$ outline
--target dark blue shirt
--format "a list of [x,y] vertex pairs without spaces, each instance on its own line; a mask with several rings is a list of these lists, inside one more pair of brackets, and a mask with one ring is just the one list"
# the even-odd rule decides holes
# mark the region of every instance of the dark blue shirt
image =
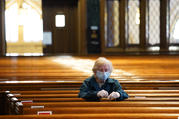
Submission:
[[124,91],[121,86],[119,82],[118,81],[114,79],[108,78],[105,82],[100,88],[99,84],[96,81],[95,77],[93,76],[91,77],[90,77],[85,80],[84,81],[81,87],[80,88],[79,97],[82,98],[86,99],[87,100],[95,101],[99,101],[100,99],[97,95],[98,92],[102,90],[106,90],[110,95],[113,91],[120,93],[120,97],[115,100],[123,100],[127,98],[128,98],[128,94],[125,92]]

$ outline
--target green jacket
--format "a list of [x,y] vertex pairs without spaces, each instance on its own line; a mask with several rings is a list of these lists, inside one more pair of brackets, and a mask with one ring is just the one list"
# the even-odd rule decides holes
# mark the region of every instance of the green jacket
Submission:
[[121,101],[119,100],[123,100],[127,98],[128,98],[128,94],[125,92],[124,91],[121,86],[119,82],[118,81],[118,80],[113,79],[109,78],[105,81],[104,86],[103,84],[101,88],[100,88],[98,83],[96,81],[95,77],[93,76],[91,77],[90,77],[85,80],[84,81],[81,87],[80,88],[79,97],[82,98],[83,98],[87,100],[95,101],[99,101],[100,99],[101,98],[97,97],[97,94],[99,91],[104,89],[105,90],[110,94],[111,93],[114,91],[120,93],[120,97],[115,100]]

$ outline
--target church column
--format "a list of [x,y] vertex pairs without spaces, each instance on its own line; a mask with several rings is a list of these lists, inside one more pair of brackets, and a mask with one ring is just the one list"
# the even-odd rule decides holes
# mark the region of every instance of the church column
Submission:
[[147,45],[147,36],[146,31],[147,33],[146,28],[147,27],[146,24],[147,24],[146,21],[147,17],[146,13],[147,9],[148,5],[147,7],[148,1],[149,0],[141,0],[140,3],[140,48],[144,49],[143,48],[145,49]]
[[120,28],[119,32],[120,31],[119,35],[120,33],[120,37],[121,41],[120,39],[121,48],[124,49],[125,49],[127,44],[126,40],[127,42],[126,31],[126,23],[127,25],[126,20],[127,14],[128,0],[121,0],[120,2],[120,6],[119,10],[120,14],[119,12],[120,18],[119,16],[120,19],[119,20],[120,24],[119,22],[120,26],[119,30]]
[[6,52],[6,48],[5,33],[5,0],[0,0],[0,56],[4,56]]
[[160,18],[160,51],[168,51],[168,47],[169,41],[168,35],[169,31],[168,33],[168,29],[167,25],[169,25],[168,22],[168,8],[169,0],[160,0],[160,15],[161,13]]

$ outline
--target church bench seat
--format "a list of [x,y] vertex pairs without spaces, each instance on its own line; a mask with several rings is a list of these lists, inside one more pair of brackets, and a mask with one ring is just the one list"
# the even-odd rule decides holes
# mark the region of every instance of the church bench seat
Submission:
[[179,107],[107,107],[103,106],[105,107],[67,107],[59,108],[61,107],[42,108],[36,109],[38,108],[24,108],[23,111],[23,115],[30,114],[36,114],[41,111],[50,111],[54,114],[85,114],[102,114],[119,113],[178,113],[179,111]]
[[48,118],[53,119],[73,119],[71,118],[78,119],[110,119],[108,118],[113,119],[125,119],[123,118],[128,119],[177,119],[179,116],[179,114],[174,113],[174,114],[157,113],[127,113],[114,114],[110,113],[112,114],[69,114],[71,115],[67,114],[63,114],[51,115],[8,115],[0,116],[0,119],[50,119]]
[[179,103],[177,102],[160,102],[152,101],[148,102],[144,101],[140,102],[134,102],[124,101],[114,102],[110,101],[112,102],[82,102],[84,103],[78,102],[47,102],[31,103],[24,103],[18,102],[16,103],[15,112],[17,114],[25,114],[24,110],[27,110],[33,108],[38,108],[36,109],[43,108],[44,110],[48,110],[50,108],[56,108],[60,109],[67,108],[75,107],[82,108],[90,107],[96,109],[96,107],[103,107],[103,109],[105,109],[109,107],[129,107],[127,108],[136,107],[179,107]]
[[[8,89],[17,90],[33,90],[39,93],[29,92],[22,92],[20,96],[13,96],[17,97],[18,101],[22,101],[31,100],[36,103],[57,103],[72,103],[70,107],[74,107],[73,103],[86,103],[85,101],[77,97],[73,98],[70,97],[66,98],[65,97],[61,98],[54,98],[53,96],[60,96],[56,94],[69,94],[77,94],[77,92],[84,79],[89,76],[83,74],[82,72],[70,70],[68,68],[52,65],[40,64],[38,63],[34,66],[38,69],[33,68],[28,72],[32,65],[26,62],[25,64],[18,62],[17,70],[12,69],[10,70],[6,70],[0,69],[0,77],[11,78],[16,81],[23,81],[20,83],[13,83],[15,84],[10,83],[4,84],[0,82],[0,89],[4,90]],[[173,107],[173,106],[177,107],[179,106],[167,102],[175,101],[176,104],[179,101],[177,91],[174,92],[168,91],[163,92],[157,91],[159,89],[178,89],[175,87],[179,87],[179,81],[169,81],[172,76],[171,80],[178,79],[179,75],[170,73],[163,75],[164,74],[163,70],[156,74],[155,75],[155,70],[151,69],[147,69],[149,65],[144,63],[137,62],[134,63],[129,61],[129,64],[123,64],[122,66],[118,63],[118,59],[113,63],[115,68],[119,67],[125,69],[126,65],[130,70],[126,70],[126,72],[135,71],[135,70],[131,68],[137,68],[136,70],[140,71],[144,70],[151,71],[148,73],[139,73],[135,72],[133,76],[128,76],[124,74],[117,76],[112,77],[118,79],[122,86],[125,90],[130,96],[130,98],[124,101],[117,103],[121,104],[121,107],[127,107],[121,102],[128,102],[128,108],[133,107],[139,107],[143,105],[143,107],[162,107],[169,106]],[[128,119],[133,118],[142,119],[146,118],[151,119],[155,118],[160,119],[164,118],[163,116],[156,117],[152,117],[157,114],[146,117],[140,117],[141,113],[138,113],[137,117],[133,117],[128,113],[127,117],[118,117],[120,116],[115,117],[116,114],[111,114],[109,118],[120,118],[124,119],[124,118]],[[138,91],[134,92],[134,89],[139,90],[157,89],[155,92],[150,91],[142,92]],[[57,81],[66,81],[73,80],[77,81],[77,83],[60,83]],[[55,89],[61,90],[61,93],[55,92],[47,92],[49,91],[43,92],[42,90],[57,90]],[[63,89],[77,91],[75,92],[62,92]],[[43,82],[36,82],[32,83],[28,82],[29,81],[33,81],[39,80]],[[65,115],[65,117],[70,118],[78,118],[74,114],[73,117],[66,117],[69,115]],[[103,117],[98,116],[93,118],[106,118],[108,116]],[[46,97],[41,95],[41,98],[39,95],[42,93],[47,95]],[[103,103],[113,104],[111,102],[106,102],[105,99]],[[29,109],[24,106],[28,103],[24,103],[23,109]],[[27,79],[28,83],[21,83]],[[139,104],[142,100],[146,104]],[[79,118],[87,118],[87,116],[81,117],[82,113]],[[148,104],[156,101],[156,104]],[[65,118],[60,116],[62,115],[56,115],[60,118]],[[127,92],[128,89],[133,90],[131,91]],[[38,92],[37,90],[41,90],[42,92]],[[168,103],[162,105],[163,102]],[[11,67],[8,62],[6,65],[8,65]],[[5,73],[10,72],[10,73],[6,75]],[[159,79],[166,80],[165,82]],[[15,95],[19,92],[14,92]],[[90,109],[89,111],[93,111],[95,110]],[[133,64],[131,66],[127,66],[127,65]],[[82,74],[81,77],[77,75]],[[172,95],[165,95],[170,93]],[[167,119],[171,117],[164,117]],[[69,71],[69,75],[67,75],[68,71]],[[146,66],[147,68],[142,68]],[[32,102],[28,104],[33,104]],[[12,108],[17,108],[16,106]],[[111,106],[114,108],[114,105]],[[51,94],[55,94],[52,96]],[[52,107],[48,107],[49,109]],[[80,108],[86,107],[85,106]],[[14,102],[11,103],[14,104]],[[77,105],[80,106],[80,104]],[[24,72],[23,70],[24,67]],[[89,117],[90,119],[90,114]]]
[[[29,100],[33,102],[70,102],[68,101],[75,102],[84,101],[86,100],[77,97],[77,94],[43,94],[39,94],[17,95],[12,95],[8,94],[8,96],[6,100],[7,105],[9,105],[9,107],[14,107],[14,106],[16,102],[25,101],[29,101]],[[162,93],[152,94],[146,93],[148,94],[129,94],[130,97],[127,99],[125,100],[130,101],[179,101],[178,94],[174,93],[175,94],[169,93],[171,94]],[[103,99],[103,101],[107,101],[109,100]]]
[[[6,103],[11,104],[13,104],[18,101],[29,100],[33,100],[31,101],[36,102],[43,101],[41,102],[50,101],[48,102],[55,101],[83,101],[83,99],[78,99],[78,94],[74,94],[76,93],[72,94],[7,94],[6,101]],[[131,101],[135,101],[134,100],[138,101],[145,100],[171,100],[169,101],[174,100],[179,100],[179,98],[176,97],[179,97],[179,94],[175,93],[169,93],[171,94],[165,93],[148,93],[146,94],[129,94],[129,98],[125,100]],[[73,99],[68,99],[68,98],[72,98]],[[14,100],[15,99],[17,100]]]
[[[15,105],[16,102],[30,102],[28,101],[33,102],[83,102],[86,100],[79,98],[22,98],[18,99],[16,98],[12,98],[12,100],[9,100],[11,101],[7,103],[7,107],[5,108],[9,108],[10,112],[10,113],[14,113]],[[128,101],[150,101],[148,102],[153,101],[159,101],[160,103],[161,99],[163,100],[161,101],[179,101],[179,98],[171,97],[172,98],[159,98],[161,97],[156,98],[150,97],[152,98],[143,98],[139,97],[141,98],[130,98],[125,100]],[[109,102],[108,100],[104,99],[104,101],[108,101]]]
[[[7,93],[16,94],[73,94],[77,93],[75,94],[79,93],[79,90],[69,90],[71,89],[67,90],[63,89],[61,90],[47,90],[41,91],[43,90],[28,91],[18,91],[20,90],[14,91],[4,91]],[[162,93],[160,94],[165,93],[172,93],[172,94],[174,93],[179,94],[179,90],[124,90],[126,93],[131,94],[137,94],[144,93],[142,94],[146,93],[144,94],[151,93]],[[5,92],[3,91],[1,91],[0,93]]]
[[141,102],[135,101],[130,101],[124,100],[126,101],[114,101],[92,102],[86,102],[88,101],[82,102],[41,102],[25,103],[17,102],[16,105],[18,107],[26,107],[37,106],[54,107],[66,107],[64,106],[69,107],[111,107],[109,106],[116,107],[154,107],[152,106],[159,107],[171,107],[169,106],[174,107],[179,107],[179,105],[178,101],[160,101],[162,102],[156,101],[139,101]]
[[[12,91],[13,90],[19,90],[23,91],[28,90],[64,90],[62,89],[71,90],[79,90],[80,87],[82,83],[82,81],[63,81],[66,79],[55,79],[57,80],[47,81],[40,80],[36,81],[29,80],[25,81],[0,81],[0,90],[4,91],[8,90]],[[124,90],[172,90],[178,90],[179,88],[179,82],[175,81],[167,81],[163,82],[159,81],[142,81],[138,82],[132,81],[120,81],[120,83],[122,86]],[[72,77],[71,80],[73,79]]]
[[[8,94],[8,96],[6,97],[10,98],[15,97],[19,99],[23,98],[21,99],[30,98],[28,99],[32,98],[36,99],[37,98],[78,98],[78,94],[74,94],[76,93],[72,94]],[[130,98],[153,98],[151,97],[156,98],[172,98],[179,97],[179,94],[177,93],[149,93],[145,94],[128,94]]]

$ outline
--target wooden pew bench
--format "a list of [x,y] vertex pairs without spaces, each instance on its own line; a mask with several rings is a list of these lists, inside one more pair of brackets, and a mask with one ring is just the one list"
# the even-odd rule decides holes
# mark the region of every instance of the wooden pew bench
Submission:
[[[31,100],[33,102],[64,102],[69,101],[73,102],[80,101],[84,101],[83,99],[77,98],[77,94],[53,94],[47,93],[49,94],[30,94],[14,95],[8,94],[7,98],[8,97],[7,101],[6,101],[8,106],[7,107],[11,110],[10,113],[15,109],[15,103],[21,101],[27,101]],[[179,94],[175,93],[174,94],[172,93],[168,94],[168,93],[149,93],[145,94],[129,94],[130,98],[126,100],[131,101],[141,101],[143,100],[148,101],[155,100],[161,101],[161,100],[165,101],[170,100],[175,101],[179,100],[179,98],[177,98],[179,95]],[[53,93],[53,91],[51,92]]]
[[[8,94],[7,96],[8,100],[11,100],[11,98],[16,97],[14,98],[21,99],[31,99],[33,100],[43,98],[43,99],[46,98],[78,98],[78,94],[13,94],[15,95],[11,94]],[[160,99],[165,98],[178,98],[179,96],[179,94],[173,93],[167,94],[169,93],[149,93],[151,94],[147,93],[149,94],[129,94],[129,98],[130,96],[129,100],[131,98],[162,98]]]
[[[61,80],[59,79],[58,81],[58,79],[54,81],[46,81],[40,80],[32,82],[31,80],[29,81],[7,81],[9,82],[4,81],[0,82],[0,90],[4,91],[8,90],[12,91],[13,90],[19,90],[23,91],[28,90],[64,90],[62,89],[71,90],[79,90],[80,87],[82,83],[82,81],[63,81],[66,79]],[[152,81],[154,82],[148,81],[143,81],[137,82],[130,80],[132,81],[120,81],[121,84],[124,90],[164,90],[162,89],[168,90],[172,89],[173,90],[179,89],[179,82],[173,81],[164,82],[158,81]]]
[[[128,107],[128,109],[131,109],[131,107],[166,107],[170,107],[174,108],[175,107],[179,108],[179,103],[177,102],[153,102],[155,101],[148,102],[144,101],[140,102],[135,102],[122,101],[118,102],[82,102],[84,103],[78,102],[60,102],[48,103],[50,102],[44,103],[26,103],[22,104],[21,102],[17,102],[16,104],[15,113],[18,114],[32,114],[31,112],[34,111],[33,114],[38,114],[37,113],[37,111],[45,111],[49,110],[56,113],[57,111],[57,109],[60,114],[64,111],[59,111],[65,109],[68,113],[71,112],[70,109],[73,108],[72,110],[78,110],[77,112],[84,112],[79,110],[81,110],[84,108],[88,107],[89,110],[96,110],[98,107],[102,107],[104,109],[109,108],[113,109],[113,107]],[[74,107],[77,108],[79,109],[74,109]],[[28,111],[31,110],[32,108],[32,111]],[[103,110],[101,109],[100,109],[98,110]],[[90,112],[93,113],[92,111]],[[83,109],[85,110],[87,109]],[[53,111],[54,110],[56,111]]]
[[116,114],[110,113],[112,114],[65,114],[49,115],[10,115],[0,116],[0,119],[73,119],[71,118],[76,119],[178,119],[179,115],[179,114],[175,114],[174,112],[174,114],[152,113],[146,113],[148,114],[140,113],[124,113]]
[[[54,95],[52,91],[52,95],[51,93],[43,94],[7,94],[7,103],[8,101],[11,102],[11,98],[15,98],[14,97],[18,99],[18,100],[22,99],[23,100],[34,100],[32,101],[36,100],[37,102],[37,100],[53,98],[53,99],[57,98],[55,99],[62,98],[78,98],[78,94],[62,94],[64,93],[60,94],[56,93]],[[144,99],[157,98],[161,98],[161,100],[167,98],[175,99],[175,98],[179,97],[179,94],[177,93],[169,93],[171,94],[165,93],[151,93],[143,94],[139,93],[141,94],[129,94],[129,95],[130,98],[128,100],[138,99],[136,100]]]
[[178,113],[179,111],[179,107],[69,107],[62,107],[64,108],[57,107],[54,107],[50,108],[43,108],[35,109],[37,108],[30,109],[32,108],[26,108],[23,110],[23,114],[25,115],[29,114],[28,115],[36,114],[35,115],[39,113],[45,111],[49,111],[53,113],[51,114],[100,114],[104,113],[108,114],[113,113]]
[[[62,97],[78,97],[78,94],[79,90],[65,90],[49,91],[40,91],[36,90],[38,91],[5,91],[6,95],[11,98],[11,97],[24,98],[32,98],[32,97],[34,98],[39,97],[43,98],[44,97],[48,98],[49,97],[56,97],[56,98],[60,97],[64,98]],[[179,97],[179,90],[125,90],[129,95],[131,97]]]
[[10,114],[14,114],[15,108],[15,103],[18,102],[28,103],[39,102],[82,102],[86,100],[79,98],[26,98],[18,99],[14,97],[15,98],[11,98],[11,100],[9,100],[6,104],[6,111],[7,109],[6,113]]
[[33,91],[5,91],[6,94],[78,94],[79,92],[79,90],[50,90],[46,91],[37,90]]
[[[90,102],[88,105],[84,105],[86,104],[86,101],[80,98],[57,98],[59,99],[55,98],[47,98],[43,99],[38,99],[32,100],[33,102],[28,104],[33,105],[34,103],[34,105],[38,102],[43,103],[41,104],[46,103],[52,102],[50,103],[54,102],[55,104],[56,102],[61,103],[58,105],[63,106],[71,105],[74,106],[82,106],[82,105],[86,107],[91,106],[92,106]],[[174,103],[171,103],[172,106],[172,104],[176,106],[176,105],[179,101],[179,98],[170,98],[172,99],[167,98],[163,98],[162,102],[161,99],[162,98],[143,98],[145,99],[140,98],[140,100],[137,98],[130,99],[130,98],[124,101],[121,101],[125,103],[126,102],[133,102],[140,103],[141,101],[145,101],[147,104],[147,102],[150,103],[154,101],[155,102],[163,103],[167,102],[170,103],[171,101],[175,101],[175,105]],[[28,99],[25,100],[17,100],[12,103],[11,103],[10,107],[9,107],[11,111],[9,112],[14,113],[16,112],[13,110],[18,109],[16,105],[14,104],[17,102],[18,102],[22,101],[23,103],[23,104],[27,104],[25,103],[23,101],[27,102],[25,101],[28,101]],[[111,101],[104,99],[102,103],[107,104],[105,103],[109,103],[108,107],[109,106],[111,106]],[[116,102],[119,104],[121,104],[118,101]],[[74,104],[78,103],[77,104],[77,105]],[[99,103],[101,102],[96,102]],[[159,103],[158,105],[160,105]],[[112,106],[114,106],[113,104]],[[165,106],[167,106],[166,104]]]
[[85,102],[87,101],[83,102],[39,102],[27,103],[17,102],[16,105],[17,108],[31,108],[31,106],[36,106],[53,107],[112,107],[110,106],[115,107],[171,107],[169,106],[174,107],[179,107],[179,105],[178,101],[164,101],[160,102],[156,101],[139,101],[141,102],[135,101],[129,101],[123,100],[125,101],[113,101],[97,102]]
[[[73,90],[67,89],[69,90],[49,90],[45,91],[44,89],[44,91],[40,90],[30,91],[18,91],[20,90],[14,91],[5,91],[5,93],[18,94],[75,94],[79,93],[79,90]],[[149,93],[174,93],[178,94],[177,93],[179,94],[179,90],[124,90],[126,93],[131,94],[136,94],[140,93],[138,94],[143,93],[143,94],[146,93],[144,94]],[[0,92],[1,94],[3,91]]]
[[[33,81],[24,81],[17,83],[13,83],[13,80],[11,84],[10,82],[12,81],[8,82],[10,83],[0,82],[0,90],[3,91],[11,90],[9,91],[18,90],[24,91],[27,90],[33,91],[31,90],[65,90],[63,89],[70,90],[68,89],[73,90],[79,90],[79,88],[81,84],[81,82],[75,82],[77,81],[69,82],[60,82],[62,81],[56,82],[48,82],[38,81],[40,82],[36,81],[32,82]],[[24,83],[25,82],[27,83]]]

